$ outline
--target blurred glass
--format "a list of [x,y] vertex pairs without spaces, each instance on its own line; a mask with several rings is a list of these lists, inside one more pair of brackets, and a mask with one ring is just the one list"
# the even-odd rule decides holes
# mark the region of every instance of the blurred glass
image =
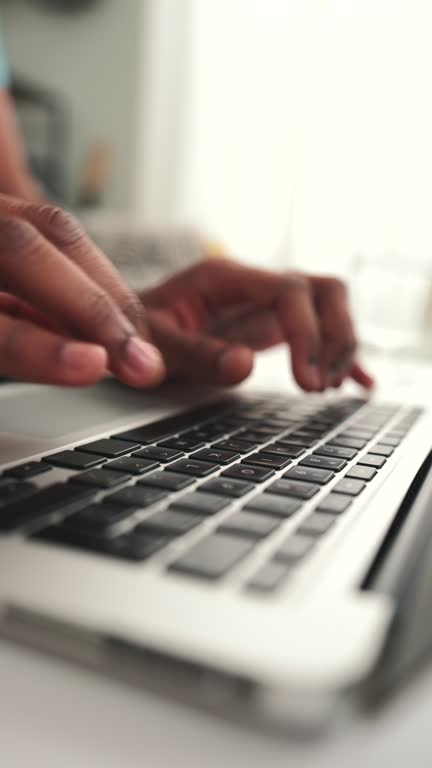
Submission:
[[423,356],[432,354],[432,270],[428,265],[416,262],[414,258],[397,253],[386,253],[381,255],[357,254],[352,263],[351,276],[353,305],[360,341],[367,350],[392,355]]

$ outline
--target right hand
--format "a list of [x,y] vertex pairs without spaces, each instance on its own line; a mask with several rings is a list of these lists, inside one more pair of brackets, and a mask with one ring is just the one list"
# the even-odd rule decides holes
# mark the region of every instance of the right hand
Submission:
[[146,325],[143,306],[109,261],[87,237],[73,217],[61,210],[46,204],[39,206],[0,194],[0,376],[42,383],[70,386],[92,385],[104,377],[108,369],[131,387],[154,387],[165,377],[165,368],[161,355],[155,346],[144,340]]

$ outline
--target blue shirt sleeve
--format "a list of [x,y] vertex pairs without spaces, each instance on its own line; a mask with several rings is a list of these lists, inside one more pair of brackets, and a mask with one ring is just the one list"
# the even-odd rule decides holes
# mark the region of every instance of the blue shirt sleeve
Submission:
[[9,72],[6,59],[1,32],[1,25],[0,27],[0,88],[7,88],[9,84]]

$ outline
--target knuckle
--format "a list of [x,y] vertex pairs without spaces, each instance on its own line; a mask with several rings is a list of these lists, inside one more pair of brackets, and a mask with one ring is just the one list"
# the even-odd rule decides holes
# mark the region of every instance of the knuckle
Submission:
[[66,245],[71,244],[81,239],[82,235],[82,231],[80,225],[73,215],[57,206],[45,205],[37,209],[37,218],[42,226],[46,229],[52,237],[62,244]]
[[291,293],[297,292],[301,292],[305,294],[310,294],[310,286],[308,281],[306,277],[302,275],[297,273],[293,273],[286,276],[286,292]]
[[88,298],[87,305],[88,311],[93,324],[98,327],[103,327],[112,321],[113,313],[113,306],[111,301],[107,295],[101,290],[94,290]]
[[345,296],[347,293],[347,287],[345,282],[341,278],[332,276],[327,278],[327,286],[329,290],[342,296]]
[[120,309],[124,315],[128,318],[139,331],[142,335],[149,336],[149,323],[146,310],[139,297],[132,292],[130,292],[120,304]]
[[36,238],[36,232],[32,225],[22,219],[14,217],[2,217],[0,220],[0,250],[3,255],[14,255],[14,252],[21,250],[25,251],[34,245]]

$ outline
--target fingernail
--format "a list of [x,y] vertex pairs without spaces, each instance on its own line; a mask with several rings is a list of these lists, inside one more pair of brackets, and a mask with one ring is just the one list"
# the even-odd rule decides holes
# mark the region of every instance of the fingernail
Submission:
[[107,355],[106,351],[102,346],[75,342],[69,342],[64,344],[61,350],[61,361],[65,367],[75,370],[82,370],[98,365],[106,367],[107,363]]
[[126,350],[126,365],[132,369],[136,374],[143,374],[159,372],[163,366],[162,358],[160,352],[152,345],[140,339],[136,335],[129,339]]

